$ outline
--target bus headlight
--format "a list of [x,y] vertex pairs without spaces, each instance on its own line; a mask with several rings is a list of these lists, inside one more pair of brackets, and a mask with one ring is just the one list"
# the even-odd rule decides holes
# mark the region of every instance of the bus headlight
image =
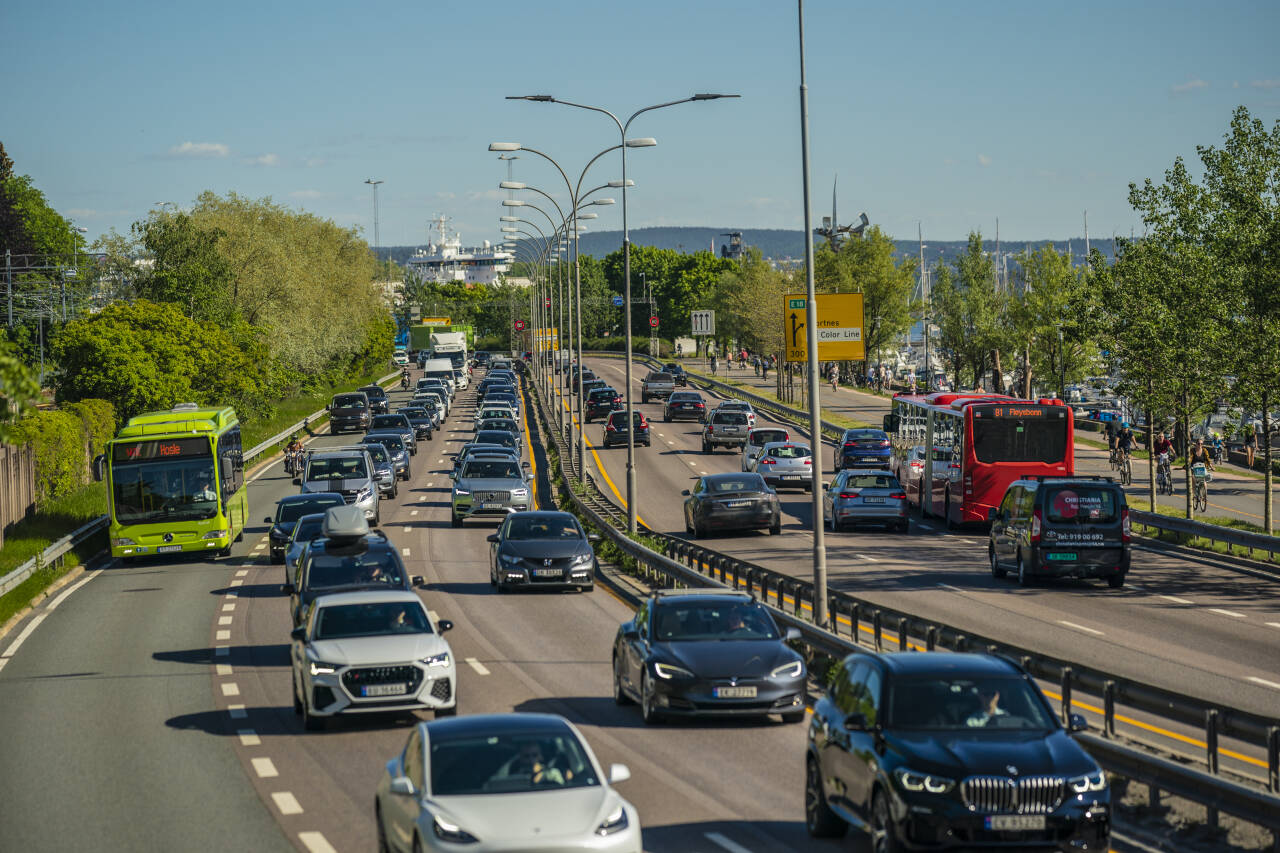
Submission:
[[214,530],[205,533],[201,538],[206,540],[211,539],[218,539],[226,537],[228,534],[228,530]]
[[112,542],[113,546],[119,547],[128,546],[133,546],[137,544],[135,541],[129,538],[122,537],[113,539]]

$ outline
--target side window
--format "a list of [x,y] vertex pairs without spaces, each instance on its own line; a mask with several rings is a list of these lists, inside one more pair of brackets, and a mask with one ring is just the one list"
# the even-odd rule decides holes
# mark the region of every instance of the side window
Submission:
[[881,688],[882,678],[879,670],[869,665],[859,699],[858,710],[865,716],[868,726],[874,726],[878,720],[881,697]]
[[235,427],[219,437],[217,447],[221,496],[225,500],[243,486],[243,458],[240,427]]
[[413,783],[415,790],[421,792],[424,786],[423,772],[425,767],[422,752],[422,743],[419,730],[415,727],[407,742],[402,760],[404,775]]
[[650,607],[647,601],[641,607],[636,616],[635,621],[640,635],[647,638],[648,634],[648,624],[650,611]]
[[1024,487],[1020,490],[1018,516],[1022,520],[1029,519],[1033,513],[1035,500],[1038,490]]
[[999,507],[1001,513],[1008,513],[1012,518],[1013,512],[1013,508],[1016,502],[1016,495],[1019,487],[1012,487],[1006,493]]
[[833,688],[833,699],[842,713],[847,714],[859,712],[859,701],[862,689],[862,679],[866,676],[869,665],[865,662],[859,662],[854,665],[851,672],[847,671],[843,673],[843,677]]

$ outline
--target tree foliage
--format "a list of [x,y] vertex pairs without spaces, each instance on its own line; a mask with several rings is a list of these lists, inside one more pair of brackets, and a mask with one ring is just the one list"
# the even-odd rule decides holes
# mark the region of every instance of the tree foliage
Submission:
[[819,246],[814,258],[815,286],[819,293],[862,293],[864,298],[864,341],[868,360],[877,360],[880,354],[894,347],[894,343],[910,328],[913,312],[917,307],[912,300],[917,263],[915,258],[895,258],[894,241],[877,226],[873,226],[862,238],[846,240],[836,252],[825,243]]

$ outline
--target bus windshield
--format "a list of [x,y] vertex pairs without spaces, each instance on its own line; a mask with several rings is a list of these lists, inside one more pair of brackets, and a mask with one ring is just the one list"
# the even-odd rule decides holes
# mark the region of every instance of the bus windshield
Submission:
[[1027,419],[1012,417],[997,418],[974,418],[973,423],[974,452],[978,462],[1031,462],[1051,464],[1062,462],[1066,451],[1067,433],[1067,423],[1065,419]]
[[136,464],[114,464],[112,474],[112,495],[116,520],[122,524],[134,524],[181,520],[197,520],[214,517],[218,511],[218,500],[215,488],[213,458],[206,458]]

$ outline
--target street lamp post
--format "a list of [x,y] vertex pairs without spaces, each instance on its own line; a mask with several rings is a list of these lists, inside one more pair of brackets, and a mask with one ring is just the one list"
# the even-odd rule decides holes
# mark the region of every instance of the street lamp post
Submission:
[[374,251],[375,257],[381,262],[379,254],[380,239],[379,230],[378,186],[385,181],[382,180],[365,179],[364,183],[373,186],[374,233]]
[[549,95],[508,96],[508,99],[560,104],[601,113],[612,119],[620,133],[621,161],[624,268],[625,366],[627,437],[627,497],[628,531],[635,534],[637,527],[636,486],[634,466],[634,434],[631,428],[634,416],[632,365],[632,332],[629,237],[626,176],[626,148],[631,147],[645,147],[657,144],[652,138],[627,140],[627,131],[632,121],[643,113],[684,103],[736,97],[740,95],[712,94],[704,93],[639,109],[623,122],[609,110],[599,107],[562,100]]

